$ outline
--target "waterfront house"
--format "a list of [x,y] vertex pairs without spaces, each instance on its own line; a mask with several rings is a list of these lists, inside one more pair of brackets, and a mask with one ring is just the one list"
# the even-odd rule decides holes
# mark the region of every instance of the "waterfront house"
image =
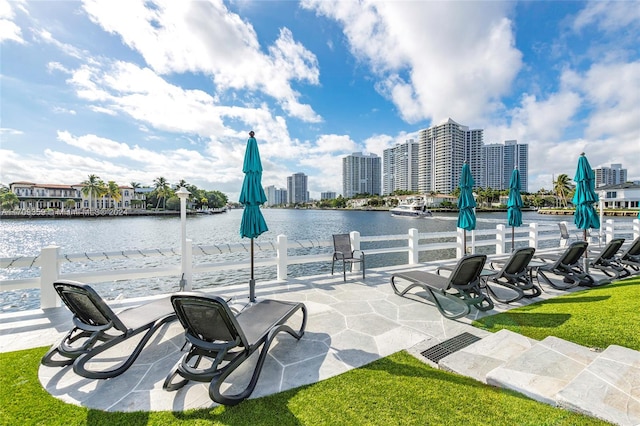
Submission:
[[625,184],[607,185],[598,187],[596,190],[599,196],[604,201],[604,208],[609,209],[638,209],[640,206],[640,185],[632,183],[623,183]]
[[[91,200],[82,192],[83,184],[66,185],[62,184],[46,184],[21,181],[8,184],[11,191],[20,199],[16,210],[33,210],[38,211],[51,209],[56,210],[85,209],[119,209],[128,210],[134,208],[146,208],[146,193],[142,191],[143,187],[138,190],[126,185],[119,186],[121,197],[117,202],[109,196],[95,197]],[[72,208],[70,202],[74,203]]]

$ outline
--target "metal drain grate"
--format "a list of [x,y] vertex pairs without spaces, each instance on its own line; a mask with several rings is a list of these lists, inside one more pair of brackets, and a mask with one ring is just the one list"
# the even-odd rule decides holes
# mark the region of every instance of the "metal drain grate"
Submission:
[[480,338],[465,331],[464,333],[446,340],[422,352],[421,355],[422,355],[431,361],[437,363],[445,357],[473,343],[480,340]]

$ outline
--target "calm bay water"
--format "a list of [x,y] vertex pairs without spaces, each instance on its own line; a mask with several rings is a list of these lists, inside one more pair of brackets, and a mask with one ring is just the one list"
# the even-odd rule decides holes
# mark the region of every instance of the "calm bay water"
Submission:
[[[173,248],[180,252],[180,217],[119,217],[109,218],[0,220],[0,257],[37,256],[43,246],[58,245],[62,254],[127,250],[164,249]],[[329,240],[332,234],[359,231],[362,236],[406,234],[410,228],[417,228],[420,233],[456,231],[456,214],[438,214],[432,219],[393,218],[388,212],[364,211],[262,209],[270,231],[261,235],[256,241],[260,242],[275,241],[278,235],[285,234],[289,240]],[[205,245],[245,242],[238,233],[243,210],[232,210],[224,214],[188,216],[187,221],[187,238],[192,239],[194,245]],[[118,296],[133,297],[145,294],[175,291],[178,280],[169,276],[156,279],[132,280],[100,284],[98,291],[107,299]],[[36,308],[39,304],[39,292],[34,290],[0,292],[0,312]],[[194,288],[215,285],[235,284],[248,281],[249,270],[241,270],[194,276]],[[316,264],[293,265],[288,268],[291,276],[311,275],[330,271],[330,261]],[[103,265],[62,264],[62,272],[128,267],[123,261],[115,262],[102,261]],[[495,229],[496,223],[506,223],[506,213],[479,213],[478,229]],[[368,259],[367,267],[406,263],[406,254],[391,254]],[[553,223],[564,220],[571,222],[573,217],[539,215],[534,212],[524,212],[523,217],[525,225],[532,222]],[[136,259],[130,267],[146,267],[180,263],[180,257],[165,258]],[[38,269],[0,269],[0,279],[13,279],[39,275]],[[275,280],[275,268],[256,268],[256,280]],[[312,249],[294,254],[328,253],[328,259],[332,249],[325,247]],[[433,260],[436,254],[423,253],[420,260]],[[247,257],[244,253],[229,254],[227,259]],[[449,258],[455,255],[451,253],[440,253],[438,258]],[[197,261],[212,262],[220,258],[202,259],[198,257]],[[616,218],[616,221],[631,221],[633,218]]]

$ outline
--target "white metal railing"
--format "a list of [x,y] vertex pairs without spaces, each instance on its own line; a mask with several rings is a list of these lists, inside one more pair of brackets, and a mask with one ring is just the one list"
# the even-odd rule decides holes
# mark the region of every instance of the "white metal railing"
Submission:
[[[133,250],[63,254],[57,246],[44,247],[38,256],[28,257],[0,258],[0,268],[40,268],[40,275],[27,278],[0,280],[0,291],[39,288],[41,308],[59,307],[60,301],[51,284],[58,279],[70,279],[90,283],[172,276],[186,277],[185,289],[191,289],[193,275],[224,270],[235,270],[248,269],[249,243],[202,245],[195,246],[187,238],[184,250],[184,261],[181,251],[174,249]],[[463,256],[463,233],[461,229],[452,232],[420,233],[413,227],[406,235],[361,236],[356,230],[351,232],[353,248],[358,250],[365,244],[367,257],[391,253],[406,253],[408,265],[418,265],[420,253],[425,252],[455,249],[457,259]],[[255,267],[276,266],[277,280],[287,280],[289,265],[323,262],[330,262],[331,254],[330,250],[300,255],[289,255],[299,249],[321,249],[332,246],[331,240],[288,240],[286,235],[279,235],[276,241],[266,241],[254,240],[254,251],[263,254],[255,258]],[[495,229],[478,230],[467,232],[467,245],[472,253],[478,251],[496,256],[505,255],[511,250],[511,228],[499,223]],[[514,245],[541,248],[557,248],[560,244],[557,223],[543,225],[532,223],[514,229]],[[87,263],[95,261],[114,261],[141,258],[158,259],[159,264],[153,267],[98,270],[62,273],[61,265],[65,263]],[[630,236],[634,239],[640,237],[640,221],[636,219],[631,223],[606,220],[603,226],[604,241],[597,243],[605,244],[616,236]],[[228,256],[220,261],[195,263],[195,258],[200,257]],[[244,255],[227,258],[236,252]],[[170,258],[175,262],[160,262]]]

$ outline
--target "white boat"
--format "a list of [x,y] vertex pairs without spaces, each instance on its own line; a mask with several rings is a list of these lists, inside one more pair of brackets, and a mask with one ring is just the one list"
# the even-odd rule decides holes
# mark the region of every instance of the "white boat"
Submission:
[[407,200],[408,202],[404,204],[399,204],[398,206],[391,209],[390,210],[391,215],[397,217],[407,217],[418,218],[431,217],[432,213],[428,210],[425,204],[422,200],[418,199],[411,200]]

